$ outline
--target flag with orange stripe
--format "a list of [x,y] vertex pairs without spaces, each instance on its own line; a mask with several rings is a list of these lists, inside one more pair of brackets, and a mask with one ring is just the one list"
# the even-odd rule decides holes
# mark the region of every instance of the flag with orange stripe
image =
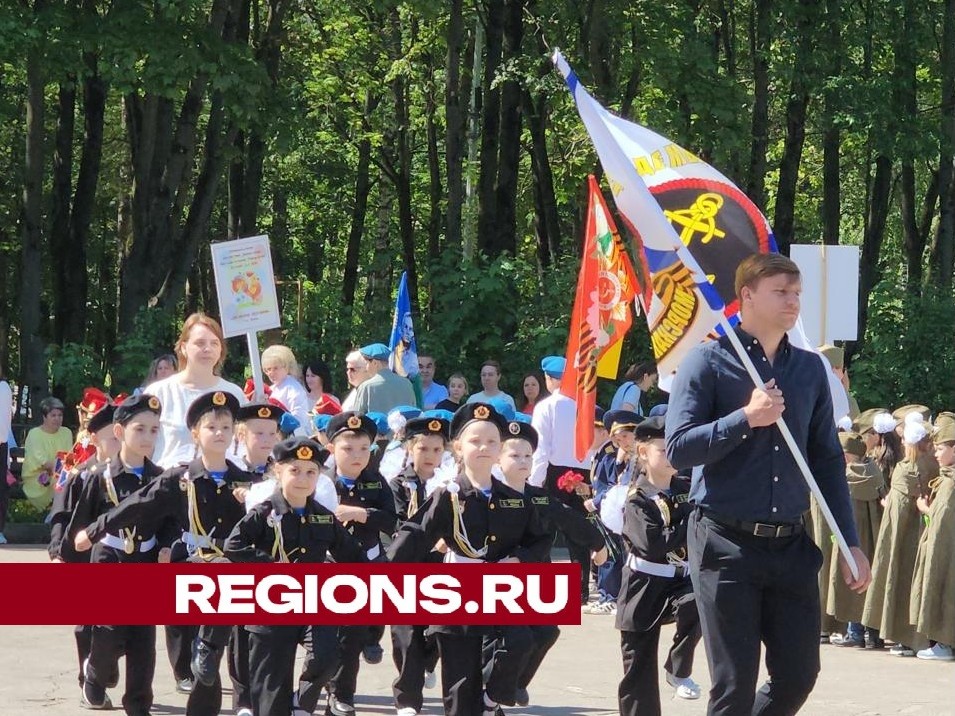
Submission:
[[637,292],[637,282],[633,266],[608,210],[595,178],[591,175],[589,179],[589,196],[583,254],[572,315],[566,355],[567,363],[561,386],[561,393],[575,399],[577,404],[577,420],[575,432],[575,456],[581,461],[592,446],[594,435],[594,418],[596,402],[596,383],[598,377],[616,377],[622,341],[632,322],[631,305]]

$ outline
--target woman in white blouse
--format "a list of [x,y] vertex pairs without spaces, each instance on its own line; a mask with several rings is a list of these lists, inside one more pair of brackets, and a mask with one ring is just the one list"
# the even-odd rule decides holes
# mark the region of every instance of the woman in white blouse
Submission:
[[290,348],[280,345],[274,345],[265,349],[261,357],[262,368],[271,385],[269,397],[282,404],[288,412],[292,414],[306,430],[310,429],[309,411],[313,404],[304,385],[300,380],[300,371],[298,363]]

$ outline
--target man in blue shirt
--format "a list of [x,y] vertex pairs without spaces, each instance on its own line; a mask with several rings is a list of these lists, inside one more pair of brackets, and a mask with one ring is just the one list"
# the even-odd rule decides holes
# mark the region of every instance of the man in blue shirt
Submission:
[[[851,589],[864,592],[871,578],[868,561],[860,549],[845,477],[844,457],[836,433],[825,367],[818,356],[790,345],[787,335],[799,316],[801,283],[797,264],[779,254],[757,254],[741,262],[736,274],[736,291],[742,320],[736,332],[765,384],[756,389],[727,337],[696,347],[680,365],[672,389],[666,424],[667,455],[675,469],[704,466],[693,481],[689,498],[696,507],[688,528],[689,563],[712,680],[708,715],[795,714],[814,687],[819,667],[820,608],[817,575],[823,557],[804,529],[803,516],[809,506],[809,489],[775,422],[783,415],[859,565],[859,579],[853,579],[842,557],[842,573]],[[761,643],[765,645],[770,680],[756,693]]]

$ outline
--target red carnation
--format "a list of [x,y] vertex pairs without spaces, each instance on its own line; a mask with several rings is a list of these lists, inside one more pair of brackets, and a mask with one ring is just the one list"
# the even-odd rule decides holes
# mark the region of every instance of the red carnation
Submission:
[[582,484],[584,480],[583,475],[573,470],[569,470],[557,478],[557,485],[560,490],[570,493],[575,492],[578,486]]

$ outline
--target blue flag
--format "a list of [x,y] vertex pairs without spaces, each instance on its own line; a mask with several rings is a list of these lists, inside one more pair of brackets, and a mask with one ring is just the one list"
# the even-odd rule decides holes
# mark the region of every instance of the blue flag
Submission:
[[401,278],[395,305],[392,329],[389,345],[391,352],[389,360],[389,368],[398,375],[412,379],[418,375],[417,347],[412,317],[410,296],[407,285],[407,274],[403,272]]

